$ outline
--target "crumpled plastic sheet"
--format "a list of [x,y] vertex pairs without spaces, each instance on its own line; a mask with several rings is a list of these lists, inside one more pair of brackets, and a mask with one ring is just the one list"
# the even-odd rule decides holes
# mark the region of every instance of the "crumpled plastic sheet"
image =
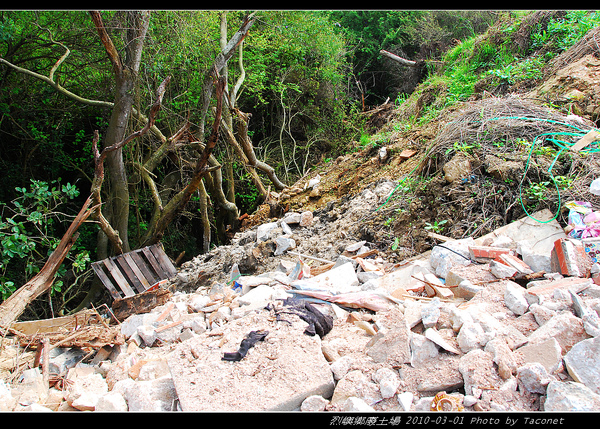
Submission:
[[568,235],[573,238],[580,239],[600,237],[600,212],[593,211],[589,202],[581,201],[572,201],[565,204],[569,210],[568,223],[571,228]]

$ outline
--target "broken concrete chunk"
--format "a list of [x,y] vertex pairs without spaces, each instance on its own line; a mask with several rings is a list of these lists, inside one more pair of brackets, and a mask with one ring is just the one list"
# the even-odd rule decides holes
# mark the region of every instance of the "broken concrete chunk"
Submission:
[[562,353],[560,345],[555,338],[550,338],[547,340],[534,344],[527,344],[517,349],[517,351],[523,358],[524,363],[530,363],[537,362],[544,366],[544,367],[548,373],[556,373],[562,366]]
[[435,343],[424,336],[413,332],[410,333],[410,350],[411,354],[410,363],[412,367],[421,367],[425,362],[438,356],[439,352]]
[[256,241],[259,242],[264,242],[270,239],[272,231],[276,229],[278,227],[278,223],[276,222],[269,222],[271,223],[262,224],[258,226],[257,230],[257,234]]
[[528,336],[529,344],[534,344],[543,342],[551,338],[555,338],[558,342],[561,348],[563,354],[569,351],[575,344],[590,337],[585,331],[582,320],[569,312],[557,314]]
[[536,362],[528,363],[517,369],[517,380],[521,391],[525,391],[533,393],[545,394],[547,386],[553,379],[547,372],[544,366]]
[[438,331],[432,328],[428,328],[430,329],[426,329],[424,333],[425,337],[434,343],[438,346],[447,351],[454,354],[460,354],[460,351],[447,341],[440,335]]
[[504,297],[505,304],[509,310],[518,315],[523,315],[528,311],[529,305],[528,301],[525,297],[525,289],[516,283],[509,281],[507,281]]
[[600,394],[600,337],[597,337],[581,341],[573,346],[564,357],[565,366],[572,378],[577,382],[584,384],[596,394]]
[[473,238],[468,238],[444,243],[444,245],[437,245],[432,249],[430,257],[430,264],[435,270],[435,274],[440,278],[445,279],[449,271],[456,265],[470,265],[471,263],[469,251],[469,246],[474,244]]
[[548,384],[546,392],[546,400],[544,403],[544,411],[597,411],[600,407],[600,396],[581,383],[569,381],[562,382],[554,380]]
[[379,368],[374,375],[374,379],[379,385],[381,395],[384,399],[393,397],[395,395],[398,388],[400,384],[400,380],[397,372],[389,368]]
[[342,405],[350,398],[355,398],[359,399],[365,403],[370,407],[383,399],[378,385],[360,370],[352,370],[345,375],[336,385],[330,403]]

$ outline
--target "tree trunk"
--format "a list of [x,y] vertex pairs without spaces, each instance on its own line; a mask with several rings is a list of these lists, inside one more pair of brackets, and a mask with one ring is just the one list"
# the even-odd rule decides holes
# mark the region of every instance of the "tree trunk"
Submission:
[[35,276],[3,302],[0,306],[0,326],[7,328],[20,316],[25,309],[32,301],[45,292],[52,286],[55,276],[62,263],[77,239],[77,230],[90,215],[95,208],[89,209],[92,202],[91,195],[86,201],[79,213],[73,221],[56,248],[52,253],[43,267]]
[[[125,62],[123,63],[103,23],[100,13],[92,10],[91,16],[113,66],[116,84],[115,100],[108,127],[104,140],[104,147],[109,147],[123,140],[125,137],[134,99],[134,90],[137,78],[145,36],[149,25],[150,14],[146,11],[126,11],[126,25],[127,29],[125,40],[126,51]],[[129,194],[127,174],[123,160],[122,147],[109,153],[106,158],[106,163],[109,186],[109,198],[112,203],[112,211],[111,216],[113,228],[118,232],[122,245],[122,249],[114,248],[112,253],[129,252],[130,248],[128,237],[129,207]]]

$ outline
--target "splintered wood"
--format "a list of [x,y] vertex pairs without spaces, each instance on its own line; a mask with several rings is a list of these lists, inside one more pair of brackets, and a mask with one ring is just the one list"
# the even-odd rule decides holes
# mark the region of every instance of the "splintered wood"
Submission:
[[99,348],[109,345],[124,344],[125,340],[120,331],[120,325],[108,326],[94,310],[85,310],[74,315],[59,318],[15,323],[8,331],[17,338],[19,343],[22,347],[37,348],[43,340],[47,340],[51,348],[60,347]]

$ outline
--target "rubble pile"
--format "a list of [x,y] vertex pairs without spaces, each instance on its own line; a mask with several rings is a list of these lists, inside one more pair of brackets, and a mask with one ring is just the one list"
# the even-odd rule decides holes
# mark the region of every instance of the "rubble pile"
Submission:
[[18,377],[10,381],[17,359],[25,360],[23,348],[6,335],[0,357],[0,410],[169,411],[590,411],[600,410],[600,339],[600,269],[587,253],[592,247],[568,234],[545,210],[477,238],[440,240],[430,251],[399,263],[388,262],[386,255],[361,236],[359,220],[381,205],[397,183],[382,180],[352,199],[331,203],[320,210],[290,213],[237,234],[230,245],[221,246],[184,264],[170,283],[171,297],[145,313],[130,315],[118,324],[123,340],[96,349],[53,347],[42,365],[52,377],[47,380],[38,364],[20,369]]

